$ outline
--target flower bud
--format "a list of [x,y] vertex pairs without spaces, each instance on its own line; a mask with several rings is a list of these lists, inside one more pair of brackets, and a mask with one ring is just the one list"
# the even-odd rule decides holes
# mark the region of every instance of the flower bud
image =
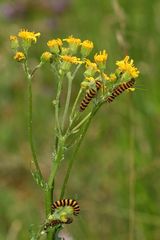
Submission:
[[11,48],[16,51],[17,51],[18,47],[19,47],[19,43],[17,37],[18,36],[12,35],[10,36]]
[[18,62],[24,62],[26,59],[25,54],[22,52],[16,52],[15,57],[14,55],[14,60],[16,60]]

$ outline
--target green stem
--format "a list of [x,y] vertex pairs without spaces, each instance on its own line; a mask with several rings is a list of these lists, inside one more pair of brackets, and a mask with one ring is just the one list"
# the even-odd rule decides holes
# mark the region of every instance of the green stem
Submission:
[[57,93],[56,97],[55,106],[55,115],[56,129],[58,136],[61,136],[61,130],[59,118],[59,114],[60,100],[60,96],[62,88],[62,83],[64,74],[58,81]]
[[80,97],[81,93],[82,93],[82,89],[80,89],[73,105],[73,106],[70,117],[70,126],[72,124],[74,116],[75,116],[75,112],[76,106]]
[[26,61],[23,66],[24,66],[24,70],[27,76],[28,84],[28,125],[29,141],[31,150],[33,159],[32,158],[32,163],[33,163],[36,170],[37,175],[38,173],[38,178],[39,178],[41,185],[44,181],[41,171],[39,167],[38,161],[35,149],[33,139],[33,124],[32,117],[33,113],[32,106],[32,77],[30,73],[29,72],[28,66]]
[[31,78],[34,74],[43,64],[42,62],[41,62],[32,70],[31,74]]
[[[51,206],[53,202],[53,195],[54,187],[55,177],[60,163],[63,158],[64,154],[65,137],[61,137],[58,142],[58,147],[56,155],[54,160],[52,164],[51,171],[51,173],[48,180],[48,191],[47,191],[45,196],[46,214],[46,219],[50,213],[51,215]],[[51,240],[54,239],[55,229],[47,234],[47,240]]]
[[78,127],[79,129],[81,125],[82,126],[87,120],[90,116],[91,114],[91,112],[81,120],[71,131],[73,133],[78,130]]
[[52,165],[51,172],[48,182],[49,187],[51,188],[53,185],[54,180],[57,170],[59,166],[59,164],[62,159],[64,154],[64,150],[65,138],[63,137],[59,139],[59,144],[58,148],[57,153],[54,160]]
[[85,126],[83,126],[81,134],[76,146],[72,155],[69,162],[66,174],[64,180],[61,191],[60,198],[61,200],[64,197],[66,186],[68,182],[70,174],[75,158],[76,155],[84,138],[91,121],[94,116],[102,104],[103,103],[100,103],[94,107],[87,122],[86,122]]
[[62,121],[62,131],[64,128],[64,126],[66,119],[69,107],[71,95],[72,87],[72,79],[73,81],[72,77],[69,77],[68,80],[68,88],[66,101],[65,108]]

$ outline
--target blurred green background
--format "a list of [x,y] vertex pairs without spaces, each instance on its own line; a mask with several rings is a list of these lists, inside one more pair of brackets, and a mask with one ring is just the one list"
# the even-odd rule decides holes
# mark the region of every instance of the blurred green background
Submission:
[[[88,39],[93,41],[95,45],[95,51],[106,49],[109,55],[107,70],[114,71],[115,61],[121,59],[128,53],[135,61],[135,65],[139,68],[141,73],[137,83],[137,89],[133,94],[121,96],[108,106],[103,106],[94,119],[77,157],[68,185],[66,197],[78,198],[81,208],[81,213],[70,226],[65,226],[64,234],[68,234],[77,240],[85,239],[132,240],[160,240],[160,147],[159,143],[160,129],[160,81],[159,77],[160,35],[160,1],[156,0],[149,1],[141,0],[130,1],[120,0],[107,1],[103,0],[54,0],[38,1],[24,0],[6,1],[0,0],[0,27],[1,31],[0,38],[0,72],[1,76],[0,89],[0,113],[1,117],[0,126],[0,182],[1,186],[0,195],[0,239],[13,240],[18,239],[22,240],[29,239],[29,227],[32,223],[36,225],[42,222],[44,218],[44,200],[42,194],[32,179],[29,169],[29,162],[31,155],[27,138],[27,102],[26,83],[21,66],[12,60],[12,53],[10,49],[9,34],[15,34],[23,27],[42,34],[37,44],[32,49],[30,53],[30,64],[37,64],[40,54],[47,49],[45,43],[51,38],[63,38],[71,34],[82,39]],[[50,69],[46,67],[39,71],[34,80],[34,133],[36,137],[36,146],[39,156],[43,173],[47,177],[49,173],[52,147],[53,112],[52,103],[54,92],[54,79]],[[55,186],[59,194],[65,163],[63,163]],[[76,90],[79,86],[79,79],[75,85]]]

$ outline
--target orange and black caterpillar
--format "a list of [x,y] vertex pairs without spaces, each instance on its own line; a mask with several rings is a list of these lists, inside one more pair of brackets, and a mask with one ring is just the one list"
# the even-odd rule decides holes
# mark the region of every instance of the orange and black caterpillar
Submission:
[[92,99],[93,98],[96,96],[98,90],[101,88],[102,84],[101,82],[97,80],[96,83],[96,90],[92,88],[92,89],[89,90],[80,104],[80,111],[84,111]]
[[50,227],[55,227],[56,225],[63,224],[70,224],[74,221],[73,220],[72,218],[68,218],[66,222],[62,221],[57,219],[58,220],[53,220],[50,222],[45,224],[44,229],[45,230],[46,230]]
[[64,199],[56,201],[52,204],[52,208],[51,206],[53,212],[54,212],[56,208],[64,206],[71,206],[73,209],[73,213],[74,215],[78,215],[80,211],[80,208],[76,200],[68,199]]
[[115,98],[126,90],[132,87],[133,87],[134,83],[135,83],[135,79],[133,77],[131,80],[125,83],[123,83],[117,86],[113,91],[111,95],[107,97],[106,101],[109,103],[113,101]]

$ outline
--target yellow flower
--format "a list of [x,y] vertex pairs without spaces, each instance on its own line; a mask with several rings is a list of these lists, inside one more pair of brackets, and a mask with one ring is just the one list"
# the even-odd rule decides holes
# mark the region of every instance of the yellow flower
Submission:
[[18,37],[19,37],[26,41],[32,42],[32,41],[36,43],[37,41],[37,39],[40,35],[39,31],[38,33],[28,31],[28,30],[23,29],[18,33]]
[[95,62],[99,65],[101,66],[103,64],[104,65],[105,64],[108,57],[108,55],[104,49],[102,53],[101,50],[99,54],[96,53],[94,57]]
[[85,61],[86,63],[85,68],[86,66],[86,71],[84,73],[85,77],[93,77],[97,71],[98,73],[99,71],[99,70],[96,63],[91,62],[89,59],[86,59]]
[[67,38],[62,40],[65,41],[70,44],[70,43],[73,44],[73,43],[79,45],[80,45],[81,41],[79,38],[74,38],[72,35]]
[[61,70],[63,71],[67,71],[65,72],[69,71],[70,68],[72,64],[80,64],[84,63],[80,60],[81,59],[76,57],[76,56],[65,55],[61,55],[60,57],[62,61],[61,66]]
[[16,52],[15,57],[14,55],[14,60],[19,61],[17,62],[21,62],[25,60],[26,58],[23,52]]
[[52,39],[47,42],[47,46],[49,47],[51,52],[57,54],[60,52],[60,49],[62,45],[62,40],[58,38],[56,39]]
[[10,35],[10,41],[16,41],[17,40],[17,36],[13,35]]
[[52,47],[57,46],[61,47],[62,45],[62,40],[58,38],[56,39],[52,39],[47,42],[47,46],[51,48]]
[[17,50],[19,46],[19,42],[18,41],[17,36],[13,35],[10,35],[11,47],[12,49],[16,51]]
[[63,55],[60,56],[63,61],[68,62],[74,64],[81,64],[84,62],[80,60],[81,59],[76,57],[76,56],[65,55],[61,56]]
[[105,73],[103,73],[103,78],[108,81],[115,81],[117,78],[115,74],[116,73],[111,73],[109,76]]
[[88,68],[89,68],[95,71],[99,71],[96,63],[91,62],[89,59],[87,59],[85,60],[86,64],[85,67]]
[[80,46],[81,40],[78,38],[74,38],[73,36],[69,36],[68,38],[62,40],[65,41],[69,44],[70,54],[76,54],[79,44]]
[[119,70],[123,73],[125,72],[129,74],[131,77],[136,78],[138,77],[140,72],[138,70],[134,65],[133,63],[133,59],[132,58],[129,62],[129,56],[127,56],[123,59],[125,60],[117,61],[116,64],[117,65]]
[[86,40],[84,40],[81,44],[81,53],[83,57],[87,57],[90,53],[94,46],[92,41]]
[[52,54],[51,53],[46,51],[47,52],[42,53],[41,57],[41,61],[45,63],[46,62],[50,62],[52,59]]
[[110,80],[109,76],[105,73],[102,74],[102,75],[105,80],[108,81]]
[[94,46],[92,41],[86,40],[84,40],[81,44],[81,46],[87,49],[93,49]]

